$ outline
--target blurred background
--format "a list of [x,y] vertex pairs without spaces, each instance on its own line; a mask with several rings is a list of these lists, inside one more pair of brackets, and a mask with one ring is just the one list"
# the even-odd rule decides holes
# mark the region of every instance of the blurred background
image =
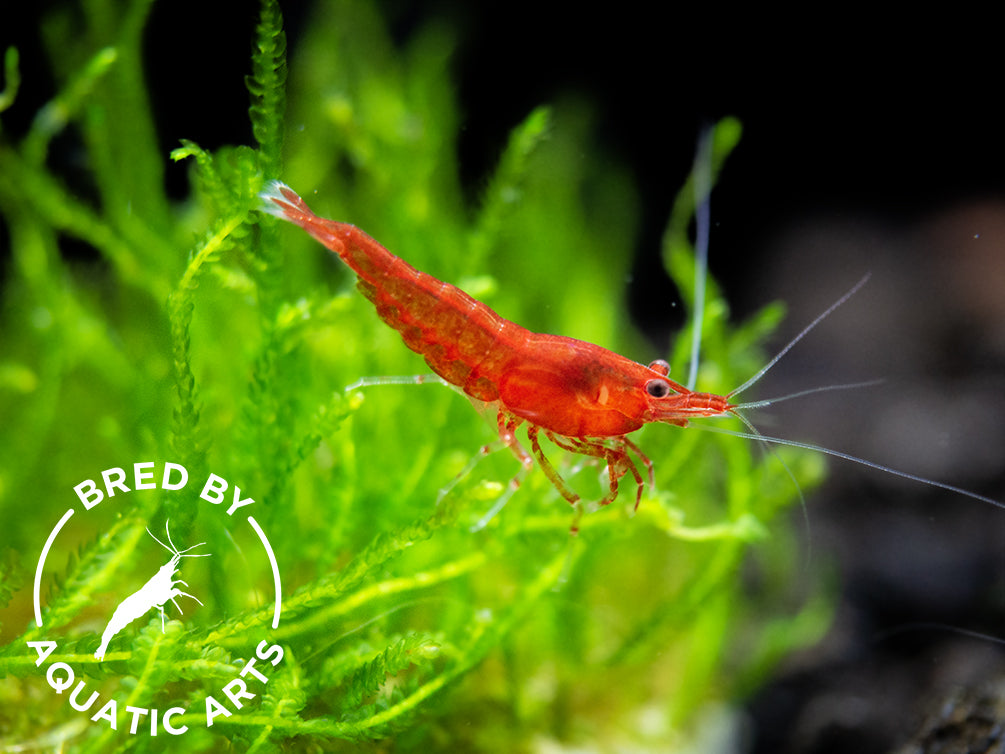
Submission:
[[[771,371],[758,395],[782,395],[809,387],[882,378],[881,386],[816,395],[756,412],[750,417],[764,433],[812,442],[1005,500],[1005,10],[1000,4],[901,10],[844,4],[787,11],[683,3],[659,9],[625,2],[598,10],[525,2],[472,4],[397,0],[380,4],[394,34],[402,39],[433,18],[454,29],[460,42],[452,63],[464,113],[460,166],[474,204],[512,128],[538,104],[573,101],[592,114],[595,148],[632,175],[641,211],[633,273],[623,293],[637,325],[664,350],[684,321],[676,292],[660,267],[659,244],[674,194],[690,169],[697,130],[725,114],[739,117],[745,132],[712,197],[711,267],[738,319],[776,298],[790,311],[776,339],[779,347],[868,272],[870,283]],[[806,500],[806,569],[833,568],[842,596],[835,626],[821,646],[790,659],[779,679],[749,704],[752,751],[888,751],[916,736],[926,715],[962,689],[993,682],[1005,666],[1005,648],[926,624],[938,624],[1005,637],[1005,510],[835,460],[829,482]],[[244,79],[257,10],[254,2],[156,3],[148,30],[146,62],[164,154],[186,137],[208,148],[251,141]],[[5,115],[4,128],[16,133],[18,113],[33,114],[51,91],[34,34],[37,5],[0,22],[0,44],[21,46],[24,107]],[[310,18],[305,3],[284,4],[293,67],[298,40]],[[169,83],[179,75],[201,83],[180,109]],[[56,143],[52,157],[73,182],[73,145]],[[179,197],[186,194],[187,167],[168,167],[168,187]],[[189,50],[178,71],[177,45]]]

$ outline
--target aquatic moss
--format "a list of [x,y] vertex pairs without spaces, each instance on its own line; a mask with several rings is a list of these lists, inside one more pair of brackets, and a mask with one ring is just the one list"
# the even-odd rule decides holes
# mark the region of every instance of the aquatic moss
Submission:
[[[542,474],[535,472],[484,530],[470,531],[517,469],[503,452],[484,459],[437,505],[438,493],[493,436],[493,429],[460,396],[436,386],[379,387],[346,396],[342,388],[360,377],[427,371],[353,289],[351,275],[305,235],[256,211],[263,182],[279,177],[306,193],[319,214],[355,222],[415,266],[466,288],[505,315],[532,328],[588,339],[645,361],[659,357],[635,333],[619,303],[635,225],[630,178],[596,155],[588,108],[571,100],[533,111],[515,127],[480,197],[466,196],[457,171],[458,107],[448,71],[454,36],[437,23],[396,45],[368,2],[336,2],[316,11],[289,62],[278,4],[263,0],[248,82],[253,145],[206,149],[190,140],[161,155],[141,75],[142,32],[150,3],[85,3],[85,33],[72,33],[67,11],[55,10],[45,23],[58,89],[21,138],[0,130],[0,205],[11,251],[4,292],[0,393],[4,423],[0,477],[0,604],[3,623],[0,722],[6,744],[41,740],[74,751],[159,751],[172,741],[114,730],[70,709],[49,687],[27,642],[57,637],[61,658],[122,705],[148,700],[185,706],[186,749],[212,750],[224,735],[236,750],[356,750],[364,741],[393,742],[395,750],[521,751],[542,738],[606,748],[686,742],[711,706],[736,702],[763,680],[787,650],[818,637],[829,616],[822,600],[792,608],[787,583],[796,556],[784,515],[797,493],[787,470],[744,440],[658,426],[636,438],[656,465],[656,484],[633,517],[628,495],[583,518],[578,538],[570,537],[571,512]],[[250,636],[271,620],[270,574],[247,567],[253,542],[217,526],[205,500],[153,490],[108,499],[69,526],[49,556],[43,588],[45,631],[31,618],[31,578],[42,543],[82,480],[137,461],[178,462],[196,479],[220,473],[255,499],[255,517],[268,533],[284,578],[283,622],[271,635],[285,655],[253,702],[206,729],[199,701],[241,670]],[[214,557],[182,563],[182,575],[206,605],[167,603],[167,632],[155,611],[131,625],[102,666],[92,658],[102,626],[120,598],[163,563],[165,553],[148,539],[169,521],[179,543],[205,540]],[[763,362],[759,344],[782,316],[775,306],[734,327],[714,284],[703,310],[703,389],[723,391],[741,382]],[[665,235],[667,267],[690,301],[694,259],[686,231],[695,200],[686,186]],[[51,141],[71,126],[79,133],[94,196],[82,196],[46,158]],[[586,497],[600,495],[599,469],[551,448],[549,453]],[[168,158],[189,165],[192,190],[181,202],[167,197],[163,177]],[[7,51],[0,111],[18,107],[18,56]],[[815,461],[783,448],[788,467],[804,485],[820,475]],[[740,132],[729,120],[717,129],[713,165],[721,165]],[[65,253],[67,239],[87,245],[97,258],[79,262]],[[684,337],[670,356],[678,375],[688,360]]]

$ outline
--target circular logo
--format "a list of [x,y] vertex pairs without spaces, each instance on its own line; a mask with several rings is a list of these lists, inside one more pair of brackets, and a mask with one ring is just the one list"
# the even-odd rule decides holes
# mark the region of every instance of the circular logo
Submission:
[[[190,485],[188,469],[177,463],[137,462],[128,469],[116,467],[101,471],[99,477],[83,480],[73,488],[83,512],[99,523],[95,510],[113,498],[151,489],[174,495],[200,490],[194,504],[210,504],[206,527],[214,536],[195,542],[194,527],[189,527],[183,542],[167,518],[162,531],[147,529],[123,563],[115,565],[114,577],[97,590],[111,593],[106,613],[97,619],[103,626],[92,660],[113,675],[124,663],[130,676],[138,664],[149,675],[158,662],[170,663],[178,679],[198,678],[201,658],[216,642],[225,641],[224,652],[213,655],[218,661],[201,663],[214,668],[205,679],[216,691],[199,695],[194,704],[190,689],[185,703],[159,707],[152,701],[158,689],[148,688],[145,700],[142,684],[131,684],[130,694],[116,699],[103,688],[90,688],[80,661],[80,648],[94,644],[85,636],[71,653],[63,652],[53,637],[26,642],[37,654],[36,665],[54,692],[62,697],[75,712],[86,715],[92,723],[136,735],[182,735],[197,724],[211,728],[217,720],[254,706],[265,693],[269,679],[283,659],[283,648],[269,639],[268,632],[279,628],[282,602],[280,573],[269,538],[254,516],[255,499],[214,472]],[[243,620],[239,637],[220,629],[198,634],[192,662],[180,672],[185,660],[170,652],[168,658],[158,657],[158,638],[185,627],[184,622],[198,610],[213,609],[209,596],[241,581],[227,564],[235,562],[271,575],[273,598],[262,597],[271,618]],[[79,508],[74,504],[56,523],[41,549],[34,577],[33,599],[38,636],[46,636],[41,595],[47,556]],[[241,659],[229,662],[233,677],[220,682],[220,668],[225,667],[235,640],[248,646]],[[215,556],[219,561],[214,585],[206,575],[211,569],[194,569],[190,564]],[[217,605],[214,618],[226,607]],[[148,565],[154,555],[160,565]]]

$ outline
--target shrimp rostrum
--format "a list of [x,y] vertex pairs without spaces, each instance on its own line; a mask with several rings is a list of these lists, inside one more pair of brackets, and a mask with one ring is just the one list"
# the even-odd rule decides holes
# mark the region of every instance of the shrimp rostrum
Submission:
[[[576,506],[580,498],[545,456],[540,443],[541,434],[566,451],[593,457],[606,464],[610,486],[599,503],[605,506],[617,497],[620,481],[629,474],[636,485],[635,506],[639,505],[647,479],[653,485],[653,464],[627,436],[647,423],[660,422],[686,428],[692,418],[733,415],[742,421],[749,431],[738,435],[815,450],[999,505],[997,501],[952,486],[928,480],[826,448],[761,435],[738,410],[766,405],[771,401],[742,404],[731,400],[757,380],[792,346],[858,289],[862,281],[809,325],[755,376],[726,396],[694,391],[670,379],[668,363],[659,359],[645,366],[597,345],[564,336],[535,333],[504,318],[454,286],[413,268],[355,226],[318,217],[292,189],[276,180],[262,194],[266,212],[298,225],[336,254],[358,275],[357,287],[375,307],[380,319],[399,332],[406,346],[424,357],[427,364],[443,381],[463,391],[477,407],[494,412],[499,435],[527,470],[535,460],[565,500]],[[519,444],[515,431],[525,425],[531,453]],[[645,466],[646,476],[642,475],[633,455]]]

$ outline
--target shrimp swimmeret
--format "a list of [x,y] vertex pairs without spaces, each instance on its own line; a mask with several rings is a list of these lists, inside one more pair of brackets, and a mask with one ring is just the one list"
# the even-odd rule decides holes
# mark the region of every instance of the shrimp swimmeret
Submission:
[[[734,416],[744,423],[749,432],[725,432],[770,443],[789,445],[824,453],[1002,507],[1004,503],[963,489],[921,477],[828,448],[761,435],[740,411],[773,402],[733,403],[733,399],[756,382],[807,333],[857,291],[865,278],[805,328],[752,378],[725,395],[694,391],[670,379],[668,363],[659,359],[645,366],[594,344],[567,337],[532,332],[508,320],[454,286],[413,268],[354,226],[317,217],[293,190],[276,180],[263,193],[264,211],[296,224],[336,254],[358,275],[357,287],[375,307],[380,319],[399,332],[406,346],[421,355],[442,381],[463,391],[477,407],[495,412],[499,437],[527,470],[535,460],[562,496],[575,506],[580,499],[543,453],[539,438],[542,433],[559,448],[605,461],[610,485],[600,504],[605,506],[617,497],[620,480],[629,473],[636,483],[635,506],[639,506],[646,481],[632,457],[633,453],[646,468],[649,484],[653,485],[653,464],[626,435],[653,421],[684,427],[695,417]],[[520,445],[515,432],[525,424],[531,454]]]

